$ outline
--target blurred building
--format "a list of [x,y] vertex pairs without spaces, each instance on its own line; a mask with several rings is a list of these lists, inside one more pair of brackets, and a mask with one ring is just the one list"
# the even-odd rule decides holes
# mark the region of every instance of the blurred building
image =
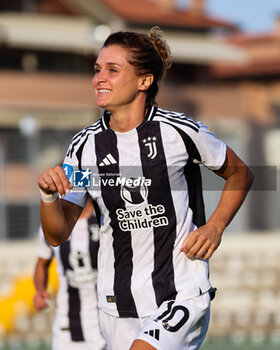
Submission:
[[[39,199],[37,187],[37,176],[42,170],[61,162],[72,137],[77,131],[97,120],[102,112],[96,108],[91,83],[94,62],[104,40],[110,32],[121,30],[137,30],[146,32],[152,25],[158,25],[165,31],[173,56],[173,64],[157,99],[159,105],[164,108],[178,110],[203,121],[253,167],[257,174],[257,184],[228,230],[244,234],[225,236],[223,245],[211,260],[213,284],[220,290],[213,304],[213,321],[209,332],[210,338],[232,339],[235,347],[243,342],[246,349],[254,349],[247,342],[269,349],[265,341],[270,338],[274,349],[279,348],[280,339],[279,290],[279,236],[280,218],[278,214],[280,197],[278,189],[280,158],[279,153],[280,77],[279,50],[280,33],[278,20],[273,33],[246,36],[234,24],[209,16],[205,10],[207,0],[190,0],[187,7],[180,7],[175,0],[4,0],[0,4],[0,178],[0,238],[1,242],[0,259],[1,285],[0,300],[3,310],[0,322],[0,345],[7,332],[14,338],[16,349],[18,339],[36,340],[35,333],[43,342],[50,337],[51,314],[38,314],[30,318],[32,286],[31,276],[36,253],[36,241],[10,243],[15,240],[35,237],[39,224]],[[222,184],[214,182],[208,172],[204,179],[208,215],[217,203]],[[17,280],[18,275],[29,275],[28,281]],[[210,342],[205,348],[212,349]],[[29,298],[22,302],[23,295]],[[228,344],[219,348],[228,349]],[[269,235],[268,230],[277,232]],[[38,349],[43,349],[39,342]]]
[[[38,192],[36,186],[37,175],[41,170],[58,163],[63,159],[66,148],[75,132],[96,120],[101,113],[95,106],[91,83],[93,63],[102,43],[110,32],[118,30],[139,30],[146,31],[153,25],[160,25],[166,33],[173,55],[173,66],[168,77],[168,83],[159,96],[159,103],[166,108],[183,109],[194,116],[198,113],[198,102],[183,89],[203,86],[212,81],[211,64],[218,62],[241,62],[245,59],[242,50],[220,40],[218,36],[237,31],[235,26],[224,21],[210,17],[205,13],[204,1],[191,1],[188,9],[180,9],[175,1],[127,0],[118,1],[108,0],[14,0],[7,2],[1,2],[0,23],[0,43],[1,47],[0,64],[0,159],[2,180],[0,202],[1,232],[0,237],[14,239],[33,236],[38,226]],[[175,84],[179,85],[182,89],[174,88]]]
[[[190,0],[187,7],[180,7],[175,0],[15,0],[1,3],[0,11],[0,162],[3,181],[0,186],[0,218],[2,223],[0,237],[14,239],[33,236],[38,226],[38,206],[37,175],[43,169],[62,161],[66,148],[75,132],[99,118],[100,112],[95,105],[91,82],[93,64],[104,40],[111,32],[119,30],[134,30],[147,32],[152,25],[158,25],[164,30],[173,55],[173,64],[161,89],[157,101],[161,107],[180,111],[206,122],[209,127],[256,170],[258,179],[255,192],[248,199],[229,229],[233,231],[276,229],[280,227],[279,216],[274,209],[279,202],[276,187],[276,178],[279,174],[268,171],[268,165],[273,166],[279,165],[278,145],[279,135],[278,126],[279,122],[279,20],[274,33],[256,36],[248,36],[238,30],[237,26],[221,19],[210,17],[205,10],[206,0]],[[206,177],[205,196],[209,216],[218,201],[217,190],[221,190],[222,184],[216,184]]]
[[[251,194],[251,204],[250,208],[251,228],[258,230],[266,229],[279,230],[280,220],[278,212],[280,193],[277,187],[280,177],[280,157],[279,153],[280,143],[280,17],[276,17],[274,30],[270,33],[248,35],[241,33],[229,36],[226,41],[240,48],[247,54],[248,59],[241,64],[221,63],[213,65],[212,71],[216,78],[220,91],[217,95],[225,102],[227,97],[225,92],[229,92],[235,118],[245,121],[249,124],[251,136],[248,145],[248,157],[250,164],[254,166],[257,176],[254,190]],[[216,117],[224,117],[226,113],[220,113],[216,107],[214,113]]]

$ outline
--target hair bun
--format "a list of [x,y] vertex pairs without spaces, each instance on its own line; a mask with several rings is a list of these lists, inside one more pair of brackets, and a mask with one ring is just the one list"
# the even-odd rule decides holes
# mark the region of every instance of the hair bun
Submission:
[[164,34],[162,30],[157,26],[155,26],[150,29],[148,36],[154,48],[158,53],[162,61],[163,65],[162,76],[159,78],[163,79],[165,75],[168,68],[170,68],[171,64],[171,52],[169,46],[164,38]]

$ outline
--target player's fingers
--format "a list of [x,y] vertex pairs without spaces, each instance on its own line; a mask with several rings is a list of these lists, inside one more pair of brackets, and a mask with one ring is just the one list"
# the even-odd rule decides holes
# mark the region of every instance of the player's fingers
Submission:
[[40,177],[39,175],[38,180],[38,184],[39,188],[43,190],[44,191],[46,191],[48,186],[47,185],[47,184],[41,175]]
[[186,253],[193,247],[197,240],[197,238],[195,234],[193,233],[195,232],[191,232],[184,241],[182,245],[181,250],[182,251]]
[[44,299],[41,295],[36,295],[33,300],[33,302],[35,309],[39,311],[40,310],[44,309],[47,305],[47,304]]
[[210,258],[211,258],[211,257],[215,251],[216,249],[217,248],[213,245],[211,245],[208,250],[207,252],[203,257],[204,260],[206,260]]
[[42,297],[45,299],[50,299],[50,296],[48,292],[42,292]]
[[48,304],[44,301],[41,302],[41,303],[37,305],[37,310],[39,311],[45,309],[47,306],[48,308]]
[[68,178],[65,172],[62,167],[63,166],[57,166],[54,168],[56,172],[60,178],[66,193],[69,193],[70,191],[73,187]]
[[65,196],[66,192],[64,185],[60,177],[60,175],[56,170],[55,168],[50,168],[48,172],[48,173],[56,188],[56,192],[57,190],[61,196]]
[[50,191],[48,181],[47,183],[45,176],[46,178],[46,174],[45,172],[39,176],[38,179],[38,185],[42,190],[46,192]]
[[188,258],[192,258],[196,257],[200,250],[203,246],[208,240],[206,236],[201,233],[199,229],[195,230],[196,231],[191,232],[190,236],[188,236],[186,241],[185,242],[184,249],[183,249]]
[[66,175],[61,166],[57,166],[49,169],[40,176],[39,176],[38,180],[38,184],[41,189],[48,194],[59,192],[60,195],[63,196],[67,193],[69,193],[72,188],[72,186],[69,181]]
[[66,175],[61,166],[57,166],[54,168],[49,169],[49,173],[51,176],[57,188],[57,190],[60,194],[62,197],[66,195],[66,193],[69,193],[72,187]]
[[200,241],[196,241],[196,243],[189,249],[187,253],[186,252],[187,257],[191,259],[196,257],[197,254],[200,250],[202,246],[202,243]]
[[195,255],[195,258],[201,258],[205,259],[205,256],[211,246],[211,243],[208,239],[201,247]]
[[44,173],[39,177],[38,182],[38,184],[41,189],[48,194],[54,193],[57,192],[57,188],[55,183],[52,178],[52,177],[49,173],[49,171]]

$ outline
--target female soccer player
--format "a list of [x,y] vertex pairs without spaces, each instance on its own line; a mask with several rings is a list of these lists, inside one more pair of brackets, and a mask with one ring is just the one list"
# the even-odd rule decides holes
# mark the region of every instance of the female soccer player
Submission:
[[[163,79],[170,64],[170,51],[159,28],[152,28],[148,35],[131,32],[120,32],[109,35],[95,62],[95,72],[92,82],[98,106],[105,110],[101,119],[75,136],[70,144],[65,160],[66,168],[73,169],[72,184],[60,166],[49,169],[38,178],[41,195],[41,220],[45,236],[52,245],[58,245],[67,240],[89,196],[97,202],[101,215],[98,292],[101,328],[110,350],[149,350],[153,349],[170,350],[194,350],[199,348],[206,334],[209,321],[210,297],[212,287],[208,278],[208,260],[220,244],[222,234],[240,207],[252,183],[253,175],[243,161],[201,123],[189,118],[182,113],[164,110],[156,106],[155,99],[158,89],[158,83]],[[199,163],[204,165],[226,180],[219,204],[209,220],[205,222]]]

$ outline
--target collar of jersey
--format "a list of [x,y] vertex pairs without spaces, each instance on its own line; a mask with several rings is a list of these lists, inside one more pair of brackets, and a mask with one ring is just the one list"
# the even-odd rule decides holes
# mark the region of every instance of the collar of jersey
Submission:
[[[147,122],[152,120],[157,110],[157,107],[152,105],[149,105],[147,110],[145,118],[142,122],[142,123],[137,126],[136,129],[138,129],[142,127]],[[110,120],[110,112],[109,112],[105,110],[102,116],[101,121],[102,128],[105,130],[109,130],[114,131],[110,128],[109,124]]]

